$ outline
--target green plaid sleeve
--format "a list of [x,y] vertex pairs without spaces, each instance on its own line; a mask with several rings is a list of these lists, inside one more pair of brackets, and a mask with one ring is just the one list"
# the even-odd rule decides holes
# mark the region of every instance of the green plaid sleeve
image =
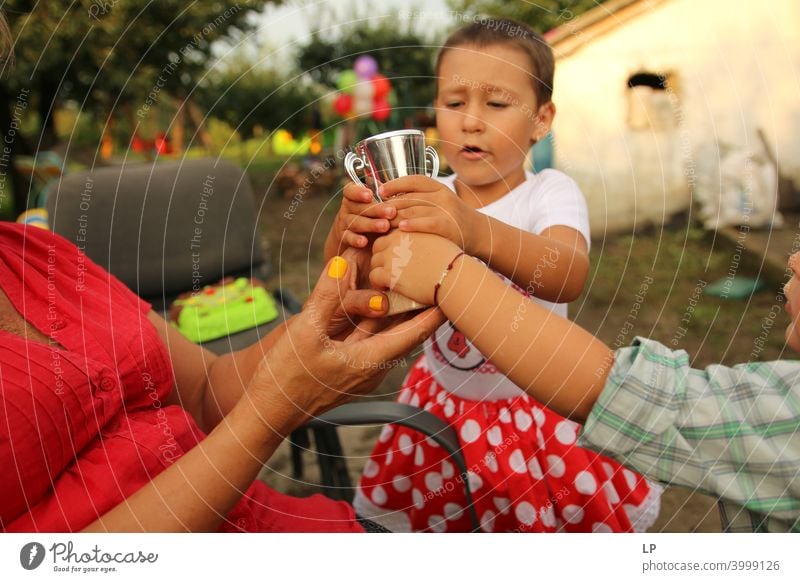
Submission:
[[631,347],[618,350],[605,388],[587,420],[578,442],[620,461],[652,479],[701,490],[740,506],[749,512],[763,516],[762,521],[784,522],[784,529],[800,529],[800,362],[786,361],[742,364],[731,368],[715,364],[703,370],[692,369],[686,351],[674,351],[652,340],[637,337]]

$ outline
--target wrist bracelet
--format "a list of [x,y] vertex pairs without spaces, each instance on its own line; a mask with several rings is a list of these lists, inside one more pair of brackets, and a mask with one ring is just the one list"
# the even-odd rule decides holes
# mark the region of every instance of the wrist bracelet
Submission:
[[454,257],[443,271],[439,279],[434,288],[433,300],[433,304],[438,307],[438,293],[442,284],[449,273],[453,269],[455,262],[462,256],[466,254],[463,250],[454,256]]

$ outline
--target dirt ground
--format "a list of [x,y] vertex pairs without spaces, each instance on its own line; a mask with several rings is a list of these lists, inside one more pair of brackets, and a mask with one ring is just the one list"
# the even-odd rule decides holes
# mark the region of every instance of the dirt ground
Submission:
[[[759,266],[728,242],[711,236],[678,220],[668,228],[652,229],[629,235],[599,238],[592,241],[592,272],[582,297],[570,306],[570,317],[615,348],[627,344],[637,335],[652,337],[674,348],[687,350],[697,368],[716,362],[731,364],[751,359],[766,360],[780,356],[785,323],[776,283],[745,300],[724,299],[703,293],[712,283],[755,274]],[[282,199],[265,195],[261,207],[261,219],[276,272],[269,284],[287,288],[304,299],[322,267],[322,244],[338,204],[338,198]],[[700,493],[678,488],[666,488],[659,520],[651,532],[713,532],[721,530],[714,500]],[[301,495],[317,491],[318,475],[312,451],[304,454],[304,479],[292,480],[287,444],[283,445],[262,474],[262,478],[281,491]],[[355,482],[380,429],[376,427],[339,429],[352,478]],[[405,372],[395,369],[377,392],[379,398],[393,398]]]

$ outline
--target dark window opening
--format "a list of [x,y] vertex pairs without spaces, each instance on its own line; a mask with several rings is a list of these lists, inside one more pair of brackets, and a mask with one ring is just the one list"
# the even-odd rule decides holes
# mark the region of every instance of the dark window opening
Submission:
[[667,86],[667,80],[666,76],[645,72],[634,73],[628,80],[627,85],[630,88],[641,86],[645,86],[657,90],[666,90]]

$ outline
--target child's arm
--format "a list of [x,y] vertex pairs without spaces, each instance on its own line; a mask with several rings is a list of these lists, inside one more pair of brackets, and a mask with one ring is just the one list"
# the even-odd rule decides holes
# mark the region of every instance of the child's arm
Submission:
[[[605,384],[613,359],[613,352],[589,333],[528,299],[509,286],[483,265],[466,256],[455,261],[452,269],[443,280],[437,296],[438,303],[443,312],[474,345],[515,383],[536,398],[563,415],[579,420],[586,418]],[[375,288],[387,288],[392,284],[392,289],[417,301],[430,304],[434,302],[434,288],[448,264],[461,251],[453,242],[434,235],[396,231],[374,242],[370,279]],[[397,251],[401,249],[411,259],[399,270],[396,264]]]
[[536,297],[554,302],[568,302],[577,298],[583,289],[589,270],[588,248],[582,234],[568,226],[552,226],[538,235],[518,229],[468,207],[446,186],[425,176],[409,176],[392,181],[382,187],[382,195],[385,199],[396,196],[388,202],[397,209],[397,216],[391,223],[402,231],[431,233],[446,237],[469,254],[482,259],[494,269],[510,278],[518,285]]
[[390,227],[389,220],[395,217],[397,211],[388,204],[374,204],[374,197],[370,190],[361,185],[350,182],[344,187],[342,203],[326,239],[324,250],[324,256],[326,261],[337,255],[342,254],[347,247],[364,248],[368,246],[369,241],[365,234],[386,233]]

